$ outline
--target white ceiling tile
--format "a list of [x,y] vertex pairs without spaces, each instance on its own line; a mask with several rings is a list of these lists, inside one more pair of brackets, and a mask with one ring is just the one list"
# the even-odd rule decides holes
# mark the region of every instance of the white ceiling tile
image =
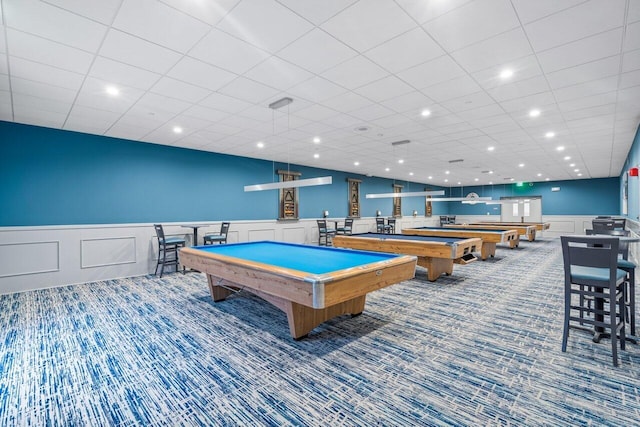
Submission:
[[148,89],[158,82],[160,75],[140,68],[127,65],[104,57],[98,56],[93,63],[89,75],[107,81],[144,90]]
[[189,51],[189,56],[234,73],[241,74],[245,72],[269,57],[270,54],[252,45],[219,30],[213,29]]
[[448,50],[453,51],[513,29],[519,26],[519,22],[511,4],[509,0],[478,0],[466,4],[426,23],[424,27],[435,39],[442,46]]
[[510,62],[530,55],[533,53],[526,37],[521,28],[514,29],[472,45],[466,47],[452,53],[453,58],[467,71],[470,72],[481,70],[497,65],[509,68]]
[[630,1],[629,4],[628,17],[628,21],[629,23],[633,22],[640,21],[640,5],[638,2],[634,1]]
[[624,46],[623,50],[626,52],[638,49],[640,49],[640,21],[630,24],[626,28],[626,32],[624,40]]
[[33,80],[26,80],[15,76],[11,78],[11,88],[13,92],[34,97],[39,97],[44,99],[55,100],[65,103],[72,104],[78,91],[58,86],[54,86],[46,83],[31,81]]
[[244,0],[219,22],[217,28],[251,44],[273,53],[278,51],[312,29],[313,25],[308,22],[277,2],[260,0]]
[[358,56],[339,65],[325,72],[322,76],[335,83],[344,87],[352,90],[384,77],[389,74],[385,70],[363,56]]
[[395,76],[389,76],[361,87],[355,90],[355,92],[368,98],[374,101],[379,102],[412,92],[414,89]]
[[57,99],[45,98],[22,93],[14,92],[13,95],[13,105],[17,112],[26,112],[29,110],[37,110],[61,115],[65,119],[71,108],[72,104],[71,102]]
[[411,0],[397,0],[397,3],[415,20],[420,23],[424,23],[473,1],[474,0],[459,0],[437,1]]
[[[536,55],[532,55],[505,62],[496,63],[496,64],[483,70],[472,73],[473,78],[484,88],[488,89],[500,86],[504,84],[513,83],[522,80],[526,80],[534,77],[543,75],[542,71],[538,63]],[[507,80],[500,78],[500,73],[506,69],[510,69],[515,74]]]
[[205,120],[209,120],[215,122],[223,119],[229,116],[229,114],[212,108],[209,108],[198,105],[193,105],[182,113],[185,115],[196,117]]
[[322,102],[328,99],[338,96],[347,92],[346,89],[331,82],[321,77],[312,77],[312,78],[303,82],[298,85],[291,88],[286,92],[290,93],[294,98],[302,98],[312,102]]
[[421,89],[436,84],[464,75],[466,73],[450,56],[446,55],[436,59],[397,73],[397,76],[417,89]]
[[532,108],[539,108],[543,105],[549,105],[555,102],[552,92],[546,92],[544,93],[536,94],[512,100],[503,101],[499,104],[508,112],[513,113],[523,111],[526,115]]
[[619,76],[616,75],[587,82],[561,88],[553,91],[557,101],[560,102],[576,99],[587,96],[601,94],[599,93],[610,92],[617,90]]
[[363,108],[369,105],[371,101],[364,97],[356,93],[352,92],[346,92],[346,93],[336,96],[324,101],[322,104],[332,109],[345,113]]
[[630,52],[628,52],[623,55],[623,66],[622,71],[627,72],[635,70],[640,69],[640,49]]
[[500,102],[506,100],[518,98],[544,92],[548,92],[550,89],[546,79],[542,76],[538,76],[530,79],[517,81],[518,82],[504,84],[488,90],[488,93],[495,99]]
[[248,71],[244,75],[245,77],[264,84],[268,86],[282,90],[286,90],[314,76],[307,71],[299,67],[277,57],[273,56]]
[[112,22],[121,4],[121,0],[101,0],[98,2],[88,2],[84,0],[45,0],[45,2],[57,6],[62,9],[67,9],[72,13],[77,14],[109,26]]
[[620,88],[622,89],[636,86],[640,86],[640,70],[636,70],[631,72],[621,74],[620,79]]
[[191,104],[187,102],[177,99],[149,92],[143,94],[130,111],[139,112],[157,120],[160,116],[164,120],[168,120],[189,108]]
[[82,106],[75,104],[69,114],[64,127],[65,129],[96,134],[102,134],[115,123],[120,116],[120,114],[118,113]]
[[569,9],[576,5],[584,2],[584,0],[565,0],[561,1],[553,0],[538,0],[534,1],[526,0],[511,0],[522,23],[527,23],[547,17],[563,10]]
[[[394,2],[376,1],[359,1],[359,2],[342,11],[321,25],[321,28],[343,42],[361,53],[415,27],[416,23],[399,7]],[[394,25],[387,25],[392,21]]]
[[83,106],[115,112],[123,113],[133,106],[142,96],[144,92],[138,89],[126,87],[121,87],[119,96],[110,96],[106,94],[105,87],[110,83],[99,79],[88,77],[85,81],[75,103]]
[[421,92],[437,102],[448,100],[475,93],[481,90],[480,86],[472,79],[466,75],[457,78],[421,89]]
[[614,76],[618,74],[620,65],[620,57],[616,55],[606,58],[553,72],[547,73],[547,79],[551,87],[555,89],[600,79],[610,76]]
[[196,103],[204,99],[211,94],[210,90],[168,77],[162,77],[151,89],[152,92],[177,99],[194,103]]
[[93,60],[93,55],[79,49],[67,46],[15,30],[9,28],[7,31],[7,40],[10,45],[10,55],[49,65],[78,73],[86,73],[89,69]]
[[202,106],[215,109],[232,114],[237,113],[246,109],[252,105],[250,103],[236,98],[219,93],[213,93],[199,103]]
[[381,102],[381,104],[399,113],[405,113],[411,115],[419,116],[423,109],[428,109],[435,102],[420,92],[413,92],[412,92]]
[[354,50],[319,28],[316,28],[311,31],[284,48],[278,52],[278,56],[292,63],[295,63],[307,70],[319,74],[359,54]]
[[301,2],[298,0],[279,0],[279,2],[314,24],[319,25],[357,1],[358,0],[316,0]]
[[113,27],[151,42],[185,54],[199,40],[209,31],[210,26],[184,13],[155,0],[124,0],[114,21]]
[[296,111],[295,116],[304,118],[308,120],[319,121],[336,115],[338,113],[336,111],[316,104],[301,110]]
[[67,114],[48,111],[31,106],[25,107],[18,105],[16,105],[14,101],[13,110],[13,120],[18,123],[28,124],[45,127],[54,128],[62,128]]
[[18,77],[33,81],[40,82],[69,89],[78,90],[82,84],[84,77],[80,74],[18,58],[10,57],[11,72],[12,76]]
[[37,0],[21,0],[2,3],[5,23],[8,28],[16,29],[73,47],[91,52],[95,51],[103,40],[107,27],[89,19]]
[[105,57],[147,70],[158,73],[163,74],[176,64],[182,55],[168,49],[116,30],[110,29],[100,49],[99,54]]
[[525,25],[525,31],[535,51],[539,52],[562,45],[613,29],[622,27],[624,22],[625,2],[620,2],[587,1],[569,9],[564,10],[529,24]]
[[198,86],[215,91],[233,80],[237,75],[189,57],[183,57],[167,74],[167,76]]
[[377,104],[372,104],[368,106],[351,112],[350,111],[350,115],[365,121],[370,121],[374,120],[394,114],[393,111],[381,105]]
[[445,53],[422,28],[417,27],[386,42],[366,52],[367,57],[382,67],[390,71],[395,73],[431,60],[441,56]]
[[189,1],[185,2],[184,0],[161,0],[162,2],[191,16],[197,19],[205,22],[211,25],[215,25],[231,10],[241,1],[239,0],[217,0],[213,2],[207,1]]
[[219,93],[252,103],[263,103],[268,104],[277,100],[276,95],[280,92],[275,89],[243,77],[239,77],[228,84],[218,91]]
[[616,29],[603,33],[599,34],[548,50],[539,53],[538,57],[544,72],[549,73],[582,64],[619,54],[622,41],[622,29]]

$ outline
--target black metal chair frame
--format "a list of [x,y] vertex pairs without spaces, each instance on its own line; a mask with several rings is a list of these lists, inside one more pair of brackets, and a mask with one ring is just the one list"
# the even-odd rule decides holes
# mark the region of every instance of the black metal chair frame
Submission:
[[[154,275],[158,276],[158,268],[160,268],[160,279],[163,275],[165,266],[175,266],[176,272],[178,271],[179,261],[178,250],[181,248],[186,246],[186,240],[183,238],[166,238],[162,224],[154,224],[154,226],[158,243],[158,253],[157,262]],[[184,272],[184,265],[183,267],[183,274]]]
[[[619,246],[619,239],[613,237],[583,236],[561,236],[564,266],[564,322],[562,346],[562,351],[566,352],[567,344],[571,322],[577,322],[581,325],[587,324],[593,326],[594,342],[598,342],[601,336],[605,335],[607,328],[610,332],[613,362],[614,366],[618,366],[618,341],[621,349],[625,350],[625,288],[626,274],[621,274],[617,267]],[[592,298],[594,302],[593,306],[584,302]],[[578,296],[579,303],[575,305],[574,295]],[[574,312],[578,312],[577,316],[573,315]]]
[[220,232],[216,234],[207,234],[203,237],[204,245],[216,243],[220,244],[227,243],[228,232],[230,227],[230,222],[222,222]]
[[346,217],[344,226],[336,228],[336,234],[347,235],[351,235],[353,230],[353,218],[347,218]]
[[[336,235],[336,230],[330,229],[327,226],[327,220],[317,220],[318,228],[318,244],[321,246],[332,246],[332,237]],[[322,243],[324,239],[324,244]]]

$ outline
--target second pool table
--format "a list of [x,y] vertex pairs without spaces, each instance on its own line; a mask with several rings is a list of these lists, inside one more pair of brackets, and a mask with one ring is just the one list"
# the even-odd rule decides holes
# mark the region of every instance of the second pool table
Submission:
[[260,241],[232,244],[191,247],[181,249],[179,254],[180,264],[206,274],[212,298],[216,303],[241,290],[248,291],[271,303],[286,313],[292,338],[302,338],[318,325],[331,318],[345,314],[357,315],[363,312],[367,293],[413,278],[415,273],[416,257],[360,251],[269,241]]
[[339,247],[372,251],[397,253],[418,256],[417,264],[427,269],[428,280],[434,281],[444,273],[448,275],[452,274],[454,263],[461,264],[466,264],[477,259],[472,252],[481,251],[482,243],[481,238],[465,238],[416,236],[399,234],[367,233],[349,235],[338,235],[334,237],[333,242],[334,246]]

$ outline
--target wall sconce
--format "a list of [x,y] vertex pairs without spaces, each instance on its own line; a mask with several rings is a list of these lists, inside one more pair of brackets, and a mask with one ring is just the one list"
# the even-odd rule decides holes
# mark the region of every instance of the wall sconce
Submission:
[[328,210],[324,210],[323,213],[323,218],[327,218],[329,216],[329,212]]
[[417,210],[413,210],[413,214],[412,212],[413,217],[416,217],[417,215]]
[[381,212],[382,211],[378,210],[376,212],[376,217],[380,217],[381,216]]

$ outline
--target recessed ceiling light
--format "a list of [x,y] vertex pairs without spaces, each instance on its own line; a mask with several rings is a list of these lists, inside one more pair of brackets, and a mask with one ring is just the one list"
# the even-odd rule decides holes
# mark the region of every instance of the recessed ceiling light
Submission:
[[494,146],[490,146],[486,149],[488,149],[488,151],[494,151],[495,149],[495,147]]
[[421,116],[426,117],[430,116],[431,115],[431,111],[426,109],[421,111]]
[[479,178],[475,178],[474,181],[479,181]]
[[487,173],[491,174],[495,173],[491,170]]
[[316,159],[317,159],[321,156],[317,153],[314,153],[313,157]]
[[563,146],[559,146],[555,149],[558,151],[564,151],[565,147]]
[[447,170],[446,169],[445,174],[449,175],[447,174],[450,174],[450,172],[451,171]]
[[399,164],[403,164],[404,162],[404,160],[403,159],[399,159],[398,162]]
[[571,157],[569,156],[565,156],[564,159],[566,161],[571,160]]
[[578,173],[577,176],[582,176],[582,173]]
[[547,177],[546,179],[545,177],[545,181],[549,181],[551,179]]
[[316,144],[321,142],[320,138],[318,137],[314,137],[313,140],[314,144],[315,142]]
[[183,129],[181,127],[177,126],[176,126],[174,127],[173,128],[173,132],[177,134],[179,134],[183,132]]
[[461,185],[461,182],[459,180],[457,184],[460,185]]
[[509,178],[510,181],[514,181],[516,179],[512,178]]
[[354,166],[359,166],[360,164],[360,162],[359,161],[355,161],[354,164]]
[[260,142],[256,142],[258,143],[256,144],[258,148],[264,148],[265,145],[264,144],[261,140]]
[[434,178],[432,176],[428,176],[429,181],[430,180]]
[[569,164],[570,167],[575,167],[576,164],[574,163]]
[[494,183],[491,181],[489,181],[489,184],[491,185]]
[[540,116],[541,112],[541,111],[537,109],[533,109],[529,112],[529,116],[532,117],[536,117]]
[[117,87],[113,86],[108,86],[105,88],[105,92],[110,95],[112,96],[116,96],[119,95],[120,91]]
[[409,175],[412,176],[415,174],[413,172],[409,172]]
[[526,165],[524,163],[520,163],[518,166],[521,168],[522,168]]
[[577,168],[573,170],[575,171],[573,172],[578,172],[581,170]]
[[504,69],[500,74],[500,78],[505,79],[507,79],[513,76],[514,74],[513,70],[509,69]]
[[540,177],[543,175],[540,173],[538,173],[537,176]]
[[444,182],[448,182],[448,179],[444,179]]
[[388,172],[390,171],[390,168],[386,167],[388,168],[385,168],[385,171]]
[[545,134],[546,139],[547,138],[553,138],[555,136],[555,132],[551,131],[550,131]]

